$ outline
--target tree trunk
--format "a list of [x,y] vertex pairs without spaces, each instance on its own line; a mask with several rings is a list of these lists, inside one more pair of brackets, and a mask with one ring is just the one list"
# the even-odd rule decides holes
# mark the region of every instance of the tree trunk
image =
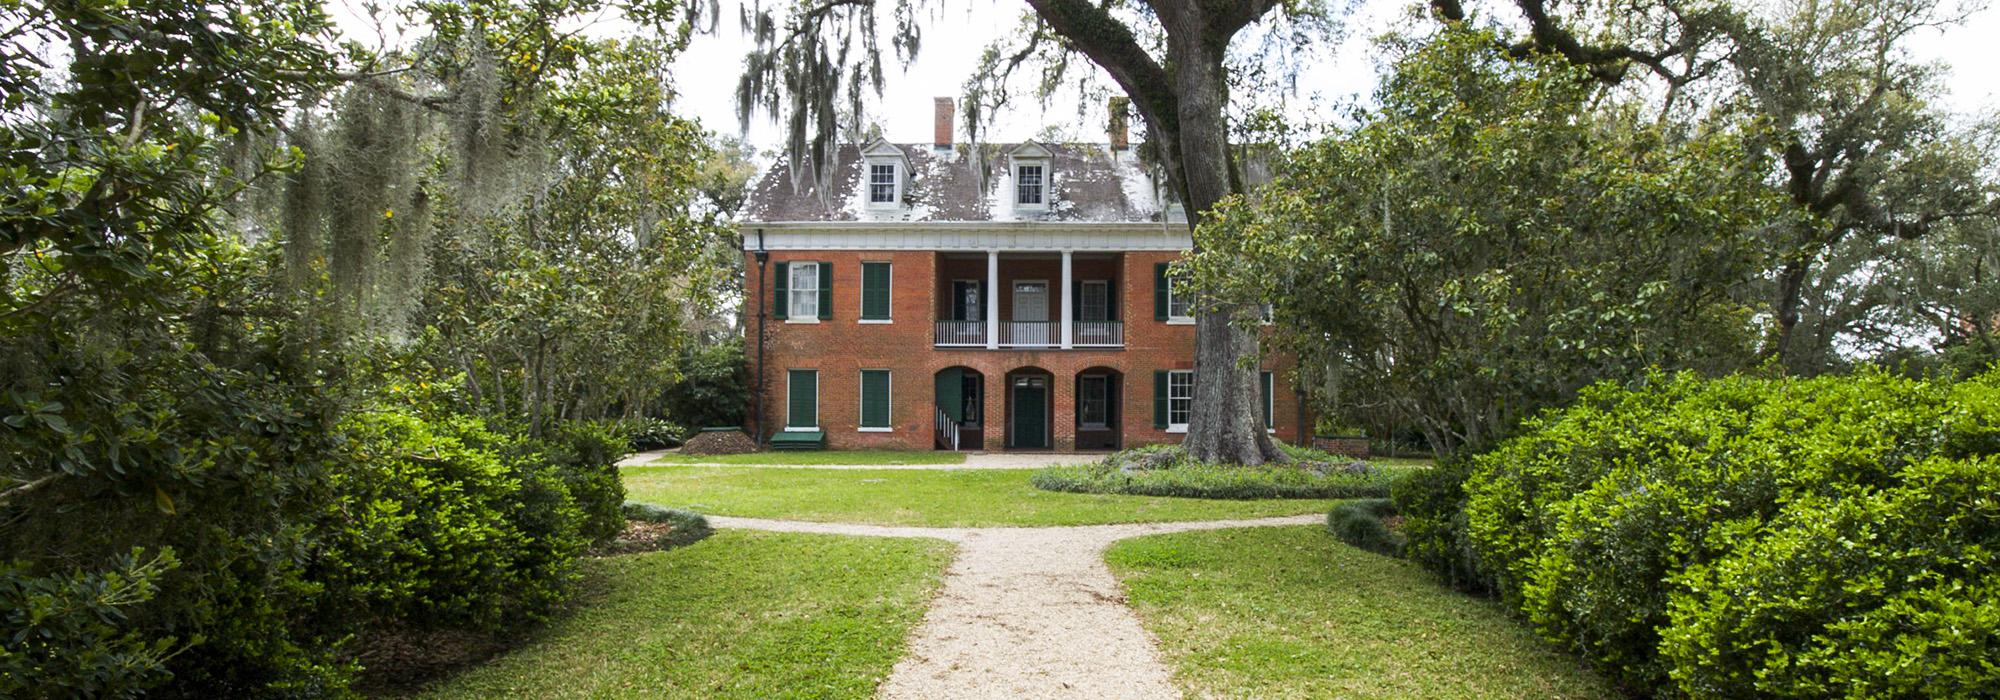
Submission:
[[[1259,373],[1255,363],[1245,367],[1241,361],[1259,357],[1259,335],[1232,322],[1245,312],[1240,305],[1196,299],[1195,407],[1183,445],[1191,456],[1203,462],[1251,465],[1288,461],[1287,455],[1274,444],[1261,419]],[[1230,169],[1225,114],[1229,92],[1223,58],[1227,45],[1226,36],[1218,43],[1206,29],[1207,22],[1200,2],[1160,8],[1170,30],[1169,49],[1178,108],[1177,123],[1178,158],[1190,231],[1195,230],[1207,212],[1236,190]],[[1170,19],[1164,16],[1170,12],[1181,15]]]

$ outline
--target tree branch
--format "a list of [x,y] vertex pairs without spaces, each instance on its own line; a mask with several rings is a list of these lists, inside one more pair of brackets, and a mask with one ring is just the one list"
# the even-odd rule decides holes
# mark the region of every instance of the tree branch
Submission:
[[1178,103],[1166,71],[1139,44],[1132,30],[1103,8],[1083,0],[1027,0],[1043,21],[1109,74],[1126,92],[1152,125],[1176,132]]

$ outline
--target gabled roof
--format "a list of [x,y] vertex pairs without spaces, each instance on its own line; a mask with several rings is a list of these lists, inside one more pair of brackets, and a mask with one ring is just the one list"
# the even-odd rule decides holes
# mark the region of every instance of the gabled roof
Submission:
[[[1163,183],[1152,166],[1141,162],[1133,150],[1113,151],[1103,144],[983,144],[976,153],[963,144],[944,151],[927,144],[893,144],[877,139],[864,144],[843,144],[836,149],[829,187],[822,192],[809,173],[801,173],[796,188],[792,164],[780,158],[753,187],[743,210],[743,223],[857,221],[960,222],[1038,221],[1123,223],[1160,221]],[[1010,155],[1045,151],[1051,175],[1049,205],[1045,211],[1019,211],[1012,205],[1012,176],[1008,164]],[[890,148],[909,163],[904,206],[883,209],[868,207],[862,182],[867,158],[891,154]]]
[[1047,148],[1033,141],[1026,141],[1007,149],[1005,153],[1012,158],[1052,158],[1052,152]]

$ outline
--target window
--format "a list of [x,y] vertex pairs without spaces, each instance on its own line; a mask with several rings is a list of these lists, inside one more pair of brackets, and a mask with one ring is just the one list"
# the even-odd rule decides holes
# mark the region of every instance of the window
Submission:
[[813,262],[794,262],[789,265],[788,313],[790,319],[799,320],[818,319],[819,313],[820,265]]
[[1088,280],[1082,282],[1080,288],[1079,321],[1109,321],[1109,286],[1106,280]]
[[1085,375],[1079,378],[1078,397],[1078,419],[1081,427],[1087,429],[1106,429],[1108,421],[1108,378],[1103,375]]
[[1044,165],[1018,165],[1016,171],[1017,205],[1028,207],[1040,207],[1045,205],[1045,190]]
[[869,169],[869,202],[874,205],[895,204],[898,200],[898,187],[897,166],[891,162],[882,164],[870,164]]
[[954,280],[953,284],[951,320],[960,321],[983,321],[982,311],[983,307],[981,291],[981,282],[977,280]]
[[1169,371],[1167,375],[1167,423],[1169,432],[1185,432],[1189,424],[1194,397],[1194,371]]
[[1176,286],[1170,277],[1166,280],[1167,296],[1167,316],[1169,321],[1192,321],[1190,301],[1185,294],[1177,293]]
[[787,395],[787,417],[785,426],[787,431],[812,431],[818,429],[817,412],[818,407],[817,370],[801,369],[788,370]]
[[862,370],[860,374],[860,413],[859,430],[863,432],[886,432],[891,430],[891,374],[889,370]]
[[1265,371],[1260,373],[1261,404],[1263,423],[1268,431],[1274,431],[1274,372]]
[[890,321],[892,268],[890,262],[862,262],[863,286],[861,300],[860,321],[864,323],[877,322],[877,323]]

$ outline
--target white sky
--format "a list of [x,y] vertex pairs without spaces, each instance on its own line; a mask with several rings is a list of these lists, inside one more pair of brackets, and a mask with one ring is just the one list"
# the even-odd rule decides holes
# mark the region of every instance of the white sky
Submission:
[[[891,57],[885,57],[885,92],[868,115],[892,142],[927,142],[931,137],[933,97],[959,95],[983,48],[1016,27],[1027,6],[1022,0],[944,1],[930,4],[951,6],[934,12],[926,28],[919,60],[905,70]],[[695,38],[688,51],[675,62],[673,76],[680,95],[677,111],[694,117],[721,135],[738,133],[734,94],[742,58],[750,44],[737,27],[735,3],[724,2],[718,32]],[[1918,56],[1949,66],[1947,107],[1958,112],[1989,112],[2000,106],[2000,10],[1989,6],[1973,15],[1967,23],[1912,42]],[[1298,87],[1301,99],[1325,105],[1372,92],[1378,68],[1370,40],[1403,16],[1413,0],[1351,0],[1355,9],[1346,17],[1343,37],[1302,74]],[[1043,113],[1034,104],[1020,104],[990,127],[984,140],[1013,141],[1031,137],[1048,125],[1068,125],[1079,138],[1101,139],[1102,123],[1078,124],[1074,95]],[[373,26],[357,18],[362,0],[330,0],[330,10],[349,31],[375,44]],[[781,136],[766,115],[753,119],[748,140],[759,149],[777,148]],[[599,27],[613,33],[618,29],[608,25]],[[1101,109],[1090,119],[1102,120]]]

